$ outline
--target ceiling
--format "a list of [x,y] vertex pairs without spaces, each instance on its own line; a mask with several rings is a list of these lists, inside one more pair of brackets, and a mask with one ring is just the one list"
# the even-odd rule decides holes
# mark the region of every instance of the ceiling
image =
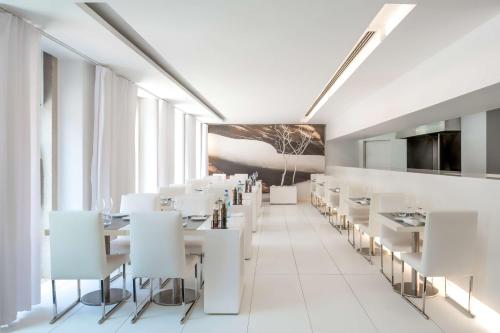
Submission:
[[[292,123],[299,122],[385,1],[375,0],[296,0],[255,0],[251,1],[217,0],[208,1],[198,0],[107,0],[108,5],[124,20],[187,82],[206,100],[225,116],[228,123]],[[417,6],[312,119],[312,123],[324,123],[333,112],[344,112],[363,97],[374,93],[454,41],[500,12],[500,0],[414,0]],[[212,121],[207,110],[175,83],[72,1],[68,0],[0,0],[0,4],[9,10],[30,20],[58,39],[99,62],[107,65],[159,96],[173,101],[186,110]]]

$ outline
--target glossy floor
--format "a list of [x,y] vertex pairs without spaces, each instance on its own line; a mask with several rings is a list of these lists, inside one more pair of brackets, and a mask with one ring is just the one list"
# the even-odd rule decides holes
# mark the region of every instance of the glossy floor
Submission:
[[[469,319],[439,296],[429,300],[427,309],[432,320],[425,320],[398,295],[392,291],[388,282],[379,272],[379,257],[374,257],[374,266],[370,264],[347,243],[345,234],[341,235],[308,203],[295,206],[265,206],[258,232],[254,234],[254,247],[253,258],[245,263],[245,287],[240,315],[204,315],[201,299],[186,325],[179,325],[182,308],[152,305],[135,325],[130,323],[134,303],[129,301],[101,326],[97,324],[99,308],[79,305],[54,325],[48,323],[51,316],[50,289],[48,284],[44,284],[43,303],[24,315],[20,320],[1,332],[83,332],[201,332],[255,333],[358,332],[403,332],[407,333],[448,332],[492,332],[494,328],[482,327],[478,320]],[[68,304],[76,293],[70,284],[63,284],[59,293],[63,303]],[[84,291],[95,289],[98,285],[92,281],[83,285]],[[385,267],[390,268],[387,255]],[[399,271],[399,264],[394,271]]]

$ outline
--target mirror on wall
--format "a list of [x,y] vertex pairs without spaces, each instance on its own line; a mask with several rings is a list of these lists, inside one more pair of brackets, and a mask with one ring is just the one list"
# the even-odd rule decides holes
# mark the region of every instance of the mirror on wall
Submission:
[[359,167],[363,168],[426,173],[460,176],[500,178],[500,108],[471,114],[455,118],[441,120],[372,137],[337,140],[327,144],[328,165]]

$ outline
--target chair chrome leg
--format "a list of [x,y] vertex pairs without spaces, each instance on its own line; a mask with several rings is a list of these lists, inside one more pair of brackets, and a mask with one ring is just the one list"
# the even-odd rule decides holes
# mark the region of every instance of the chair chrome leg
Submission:
[[72,303],[62,311],[58,314],[57,307],[57,301],[56,284],[56,280],[51,280],[52,287],[52,291],[53,313],[53,318],[49,321],[51,322],[48,323],[53,324],[68,312],[72,309],[79,303],[80,303],[81,295],[81,289],[80,280],[77,280],[77,288],[78,298]]
[[[189,318],[196,304],[199,299],[199,294],[190,304],[188,308],[185,312],[183,316],[180,321],[181,324],[184,324]],[[185,302],[185,292],[184,279],[181,279],[181,286],[182,296],[181,294],[182,300],[182,304],[185,308],[186,303]],[[197,288],[197,286],[194,287]]]
[[473,318],[474,316],[471,311],[471,298],[473,286],[473,276],[470,276],[469,282],[469,286],[468,303],[468,312]]
[[423,305],[422,309],[420,308],[411,301],[404,293],[405,288],[404,275],[404,261],[401,261],[401,285],[400,290],[402,298],[404,299],[414,308],[426,319],[429,319],[428,315],[425,312],[425,301],[427,289],[427,277],[424,277],[424,281],[423,300]]
[[427,293],[427,277],[424,276],[423,286],[422,299],[422,312],[425,316],[426,299]]
[[[116,304],[107,312],[106,311],[106,307],[104,291],[104,280],[100,280],[101,290],[101,299],[102,313],[102,317],[99,319],[98,324],[102,324],[105,321],[120,307],[127,301],[130,296],[130,293],[127,298],[125,291],[126,291],[125,287],[122,291],[123,293],[126,297],[123,297],[121,301]],[[123,276],[124,284],[123,283],[124,287],[126,282],[125,277],[125,273]]]
[[468,303],[467,308],[466,308],[447,295],[446,286],[446,277],[445,280],[445,297],[448,302],[449,302],[466,315],[470,317],[470,318],[474,318],[475,316],[471,311],[471,299],[473,284],[473,276],[470,276],[469,281]]
[[[394,285],[394,251],[391,251],[391,285]],[[405,264],[403,263],[402,263],[403,265]]]
[[131,321],[132,324],[136,323],[137,321],[142,315],[149,306],[151,303],[151,297],[150,299],[145,301],[143,306],[139,309],[138,308],[139,306],[137,298],[136,278],[134,278],[132,282],[133,282],[133,300],[135,305],[135,309],[134,316]]

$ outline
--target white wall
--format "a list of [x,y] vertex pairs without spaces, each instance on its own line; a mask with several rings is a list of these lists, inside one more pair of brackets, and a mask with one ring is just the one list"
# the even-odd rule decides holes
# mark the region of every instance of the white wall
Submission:
[[[474,293],[477,298],[498,312],[500,312],[500,289],[497,284],[500,279],[500,265],[497,264],[500,257],[500,225],[499,221],[500,209],[498,202],[500,195],[500,181],[490,179],[446,176],[381,170],[330,166],[326,169],[328,174],[332,174],[340,179],[355,183],[359,183],[373,187],[373,192],[400,192],[414,194],[425,209],[444,210],[475,210],[479,212],[479,247],[477,251],[477,266],[474,281]],[[452,279],[465,289],[465,279]]]
[[361,98],[357,101],[353,101],[352,106],[346,109],[324,110],[319,112],[328,112],[327,135],[327,140],[340,137],[416,111],[481,88],[500,82],[500,67],[497,62],[500,57],[500,44],[497,39],[500,29],[500,14],[439,52],[399,78],[391,82],[372,95]]
[[461,117],[461,161],[462,173],[466,175],[480,175],[484,176],[486,173],[486,140],[487,136],[486,131],[486,112],[481,112],[479,113]]
[[154,98],[139,98],[138,113],[139,124],[138,157],[139,164],[138,162],[139,169],[138,173],[139,179],[139,192],[147,193],[158,192],[158,100]]
[[94,92],[95,70],[94,66],[80,60],[60,58],[58,64],[58,95],[59,99],[58,118],[58,209],[90,209],[91,196],[90,177],[92,151]]

